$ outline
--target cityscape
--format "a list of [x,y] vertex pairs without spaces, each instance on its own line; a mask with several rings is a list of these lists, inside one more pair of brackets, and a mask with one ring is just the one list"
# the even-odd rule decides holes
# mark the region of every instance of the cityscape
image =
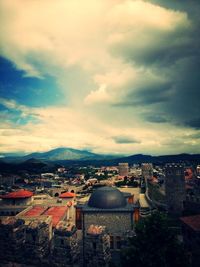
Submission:
[[[137,163],[117,162],[124,159],[104,159],[102,165],[102,159],[96,160],[66,160],[65,165],[61,165],[56,161],[51,161],[51,165],[47,165],[42,160],[30,158],[20,164],[21,157],[17,158],[7,157],[2,160],[0,182],[1,186],[0,195],[1,202],[0,209],[0,250],[1,266],[93,266],[130,266],[136,262],[135,258],[130,258],[127,253],[133,253],[130,241],[137,237],[138,228],[153,220],[149,226],[149,231],[154,231],[155,224],[162,229],[156,229],[158,236],[173,234],[173,240],[177,242],[175,250],[181,250],[183,254],[174,262],[172,258],[169,266],[186,266],[197,266],[199,261],[200,197],[200,175],[199,154],[191,160],[181,160],[181,155],[177,155],[176,162],[169,163],[159,161],[155,163],[147,163],[143,162]],[[137,266],[144,266],[149,260],[148,252],[154,257],[159,257],[159,251],[145,252],[147,259],[140,259]],[[157,246],[154,242],[158,242],[156,235],[146,240],[143,245]],[[162,259],[156,259],[155,266],[159,266],[163,262],[168,265],[169,258],[164,254]],[[169,240],[159,244],[158,250],[168,245]],[[19,167],[13,174],[12,164]],[[139,250],[135,257],[139,257]]]
[[200,94],[199,88],[200,56],[199,18],[200,1],[148,0],[28,0],[0,0],[1,15],[0,74],[0,267],[178,267],[200,267]]

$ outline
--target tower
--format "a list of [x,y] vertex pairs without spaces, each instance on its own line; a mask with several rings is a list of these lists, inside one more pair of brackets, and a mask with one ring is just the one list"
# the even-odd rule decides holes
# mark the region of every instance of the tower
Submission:
[[73,266],[74,263],[77,263],[79,255],[79,250],[77,238],[77,231],[76,227],[72,224],[64,221],[60,221],[57,225],[54,231],[54,235],[52,241],[51,253],[52,259],[52,263],[56,266],[62,267],[67,266]]
[[85,236],[84,241],[84,260],[86,264],[86,266],[90,267],[97,266],[103,266],[108,267],[111,259],[110,248],[110,236],[106,233],[105,228],[105,227],[97,225],[90,225]]
[[119,163],[118,167],[119,171],[119,175],[122,176],[128,176],[129,168],[129,167],[128,163]]
[[152,178],[153,174],[153,165],[150,163],[142,163],[141,167],[142,171],[142,175],[145,180],[149,179],[148,180]]
[[173,215],[181,215],[183,210],[183,202],[185,199],[185,186],[184,169],[183,165],[179,164],[167,164],[165,170],[165,187],[166,199],[168,208],[168,212]]

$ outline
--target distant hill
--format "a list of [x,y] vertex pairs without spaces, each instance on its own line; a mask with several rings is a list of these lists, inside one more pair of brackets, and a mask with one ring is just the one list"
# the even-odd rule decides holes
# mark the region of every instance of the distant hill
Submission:
[[200,154],[183,154],[171,155],[155,156],[139,154],[129,156],[125,157],[121,156],[117,158],[117,157],[106,155],[100,155],[86,151],[79,150],[70,148],[57,148],[47,152],[37,153],[33,153],[25,156],[11,157],[0,158],[0,173],[13,173],[26,170],[32,173],[38,173],[47,171],[53,171],[59,166],[73,167],[74,166],[87,166],[91,165],[98,166],[105,166],[118,165],[119,162],[126,162],[130,164],[141,163],[147,162],[157,164],[164,164],[170,162],[183,162],[187,164],[200,164]]
[[47,161],[51,161],[68,160],[97,160],[104,159],[113,158],[113,156],[106,156],[93,153],[84,150],[80,150],[71,148],[58,148],[45,152],[39,152],[33,153],[23,156],[9,156],[5,155],[5,157],[1,157],[4,161],[9,162],[16,161],[21,162],[30,159],[35,159]]
[[139,154],[133,155],[112,160],[110,161],[117,162],[126,162],[131,164],[136,163],[146,163],[144,162],[150,163],[154,163],[161,164],[175,162],[193,162],[200,163],[200,154],[190,154],[182,153],[184,154],[171,155],[167,155],[155,156]]
[[48,172],[55,171],[60,165],[53,162],[49,162],[41,161],[37,159],[32,159],[34,158],[21,162],[4,162],[1,158],[0,163],[0,174],[18,174],[22,172],[26,172],[38,174],[42,172]]

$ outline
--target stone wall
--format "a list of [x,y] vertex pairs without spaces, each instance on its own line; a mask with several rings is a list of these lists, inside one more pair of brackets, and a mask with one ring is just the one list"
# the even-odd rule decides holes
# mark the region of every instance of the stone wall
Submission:
[[27,257],[26,261],[32,263],[39,263],[43,261],[44,257],[47,257],[49,253],[50,238],[51,234],[50,231],[52,231],[51,226],[50,228],[51,221],[45,220],[47,221],[44,221],[40,219],[33,219],[35,220],[31,221],[27,224],[26,230],[25,247],[25,252],[27,256]]
[[51,257],[52,265],[55,266],[61,267],[72,266],[73,264],[78,262],[80,253],[77,240],[77,231],[76,227],[72,224],[62,221],[60,221],[58,225],[56,227],[54,231],[54,235],[52,241],[51,253]]
[[106,227],[108,233],[112,235],[118,235],[122,236],[126,231],[131,230],[133,226],[132,227],[133,213],[132,216],[130,212],[100,212],[86,213],[85,211],[84,216],[84,223],[85,229],[87,229],[93,224],[98,225],[102,225]]
[[24,220],[13,218],[15,217],[5,217],[0,220],[0,254],[1,264],[3,260],[8,261],[19,261],[23,259],[25,240],[25,224]]
[[84,241],[84,258],[83,258],[85,266],[89,267],[98,266],[109,266],[109,263],[111,259],[110,248],[110,236],[106,233],[105,228],[105,227],[95,225],[91,225],[86,233],[86,235]]

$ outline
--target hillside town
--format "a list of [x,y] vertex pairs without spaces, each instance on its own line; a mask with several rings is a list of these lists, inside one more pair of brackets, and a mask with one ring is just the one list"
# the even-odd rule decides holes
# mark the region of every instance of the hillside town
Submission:
[[1,261],[0,266],[90,266],[94,265],[99,266],[123,266],[121,259],[121,253],[128,245],[129,238],[135,236],[135,228],[137,224],[159,212],[166,214],[176,230],[176,235],[190,256],[190,262],[194,265],[199,260],[200,216],[200,165],[194,166],[187,166],[182,163],[172,163],[163,165],[154,165],[150,163],[134,164],[120,163],[115,166],[104,166],[100,167],[90,166],[81,167],[77,166],[72,168],[60,167],[54,172],[50,173],[30,174],[28,172],[22,175],[0,176],[0,204],[0,255]]

